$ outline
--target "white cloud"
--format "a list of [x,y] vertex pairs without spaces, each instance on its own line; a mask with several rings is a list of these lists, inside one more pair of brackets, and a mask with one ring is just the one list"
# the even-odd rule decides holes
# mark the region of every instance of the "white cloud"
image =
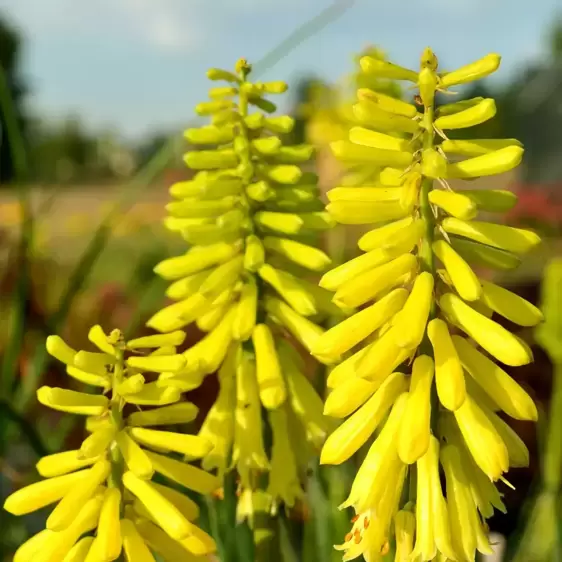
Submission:
[[[93,36],[101,39],[122,36],[125,40],[144,43],[159,50],[185,53],[200,47],[217,14],[223,19],[242,15],[268,12],[280,8],[276,0],[62,0],[0,0],[0,8],[15,20],[30,37],[51,37],[57,34],[70,38],[77,36]],[[303,0],[286,0],[281,8],[286,9],[288,3],[293,5]]]
[[19,0],[15,3],[11,0],[0,0],[0,7],[19,24],[26,33],[33,37],[51,37],[57,34],[70,38],[87,35],[94,36],[103,40],[110,36],[119,36],[128,41],[141,42],[162,50],[173,51],[189,51],[196,47],[201,39],[202,23],[199,8],[202,4],[200,0],[123,0],[98,0],[91,2],[72,0]]

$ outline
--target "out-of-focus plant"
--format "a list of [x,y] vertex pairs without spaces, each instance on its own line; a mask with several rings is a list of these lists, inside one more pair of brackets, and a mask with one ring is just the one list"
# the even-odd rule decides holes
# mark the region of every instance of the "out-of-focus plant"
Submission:
[[[501,212],[511,208],[517,199],[511,192],[495,190],[453,192],[447,180],[496,175],[518,166],[524,149],[513,139],[449,140],[446,132],[484,122],[495,115],[494,99],[470,100],[435,106],[435,92],[483,78],[498,69],[500,56],[493,54],[451,72],[438,72],[437,56],[427,47],[422,54],[418,73],[367,55],[359,61],[366,75],[412,82],[420,89],[414,105],[361,88],[353,112],[360,124],[349,131],[349,138],[331,144],[334,155],[345,163],[379,165],[382,169],[376,180],[356,187],[340,186],[328,192],[330,214],[341,224],[380,224],[361,238],[358,245],[365,253],[324,274],[319,285],[334,292],[333,302],[343,307],[367,307],[324,333],[313,345],[312,354],[327,364],[335,364],[327,383],[333,389],[326,402],[324,413],[347,419],[328,439],[320,455],[323,464],[339,464],[350,458],[378,430],[356,476],[349,497],[341,506],[354,508],[353,526],[340,546],[346,561],[362,556],[370,562],[381,560],[395,542],[397,560],[475,560],[476,552],[492,553],[485,522],[497,510],[505,510],[496,482],[504,481],[509,467],[526,466],[530,458],[523,442],[496,412],[501,411],[518,420],[537,420],[537,409],[529,395],[498,365],[521,366],[533,361],[529,347],[521,339],[490,319],[494,312],[521,326],[535,326],[543,320],[540,310],[508,290],[477,277],[470,264],[502,269],[517,267],[521,255],[530,251],[541,241],[534,232],[475,220],[479,211]],[[445,489],[441,483],[440,470],[445,472]],[[466,158],[450,162],[450,156]]]
[[553,365],[552,389],[549,415],[547,421],[541,461],[541,477],[538,491],[525,514],[525,523],[523,532],[519,535],[515,552],[509,559],[515,562],[546,562],[559,560],[562,554],[562,526],[561,522],[562,506],[562,259],[557,258],[548,263],[544,271],[541,296],[541,306],[544,316],[544,323],[535,330],[535,339],[544,348]]

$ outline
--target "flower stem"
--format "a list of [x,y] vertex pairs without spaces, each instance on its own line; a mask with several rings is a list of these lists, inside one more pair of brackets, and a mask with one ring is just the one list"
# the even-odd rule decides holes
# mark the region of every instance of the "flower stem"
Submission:
[[[123,420],[121,398],[116,389],[123,379],[124,369],[124,363],[123,350],[116,346],[117,354],[117,362],[114,369],[113,376],[112,392],[110,416],[111,421],[117,433],[122,430],[124,424]],[[123,489],[122,478],[124,470],[124,461],[118,446],[114,443],[110,451],[112,469],[108,481],[109,486],[117,488],[123,493]]]

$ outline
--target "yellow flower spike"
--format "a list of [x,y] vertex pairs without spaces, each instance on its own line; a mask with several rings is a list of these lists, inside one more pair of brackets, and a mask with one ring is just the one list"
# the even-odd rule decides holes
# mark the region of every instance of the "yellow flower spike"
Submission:
[[128,562],[155,562],[155,559],[151,552],[132,521],[128,519],[122,519],[120,522],[120,530],[123,541],[123,549]]
[[432,248],[434,253],[444,265],[453,285],[463,300],[471,301],[475,301],[479,299],[482,293],[482,284],[467,262],[444,240],[438,240],[433,243]]
[[88,339],[97,347],[103,352],[109,355],[116,355],[115,347],[109,343],[108,337],[104,332],[100,325],[94,325],[90,330],[88,334]]
[[169,535],[176,540],[181,540],[189,536],[192,532],[193,526],[170,501],[160,494],[154,486],[146,481],[138,478],[132,472],[128,471],[123,476],[123,483],[127,489],[137,497],[159,525]]
[[84,537],[77,542],[64,558],[63,562],[85,562],[93,542],[94,542],[94,537]]
[[320,464],[340,464],[348,459],[363,445],[376,429],[398,396],[407,390],[407,378],[400,373],[394,373],[386,379],[372,397],[330,435],[323,447],[320,460]]
[[97,488],[105,481],[109,474],[111,469],[110,463],[104,459],[95,463],[92,468],[88,469],[84,477],[79,486],[74,486],[62,499],[51,513],[47,521],[46,527],[53,531],[61,531],[69,527],[75,518],[78,511],[94,494]]
[[136,412],[131,413],[127,418],[128,425],[133,426],[150,426],[159,425],[182,424],[188,423],[192,421],[196,418],[199,409],[193,404],[189,402],[180,403],[144,411]]
[[338,324],[324,333],[316,342],[312,349],[311,353],[325,363],[329,363],[337,360],[344,353],[366,338],[385,323],[402,308],[407,299],[408,293],[405,289],[395,289],[379,301]]
[[394,339],[399,346],[406,349],[414,349],[420,344],[424,336],[433,299],[434,278],[432,274],[428,272],[422,272],[417,277],[414,282],[411,292],[396,322],[394,332]]
[[8,496],[4,503],[4,509],[10,513],[17,516],[27,514],[42,508],[59,500],[72,489],[84,481],[88,474],[88,470],[82,470],[69,474],[58,476],[32,484],[20,489]]
[[265,308],[269,316],[275,321],[283,326],[308,350],[312,348],[315,342],[324,332],[322,328],[296,312],[292,308],[282,301],[278,299],[270,297],[266,297],[265,302]]
[[134,440],[141,445],[159,450],[164,450],[181,453],[188,455],[192,458],[200,458],[205,456],[212,448],[212,444],[204,438],[192,435],[185,435],[173,432],[155,430],[143,428],[130,428],[129,433]]
[[313,297],[300,282],[298,278],[287,272],[275,268],[268,264],[264,264],[259,270],[258,273],[261,279],[267,283],[276,290],[295,311],[304,316],[310,316],[317,313],[315,302]]
[[126,431],[121,431],[115,436],[115,440],[120,451],[129,470],[141,479],[150,480],[154,474],[154,470],[150,461],[146,453],[131,439]]
[[286,390],[279,360],[270,328],[264,324],[259,324],[255,326],[252,335],[252,340],[254,347],[256,359],[256,374],[260,397],[261,401],[265,408],[272,409],[279,407],[286,400]]
[[481,469],[491,480],[495,481],[501,478],[503,473],[509,469],[509,460],[507,447],[486,413],[475,403],[471,397],[467,396],[462,406],[453,413],[468,448],[475,461]]
[[360,359],[356,367],[356,375],[373,382],[378,381],[382,382],[396,368],[408,358],[412,354],[412,350],[400,347],[396,342],[396,328],[394,327],[387,331],[374,342]]
[[522,440],[516,433],[507,423],[494,413],[490,411],[486,411],[486,409],[483,405],[482,408],[488,418],[492,423],[497,432],[507,448],[509,460],[509,466],[517,468],[525,467],[529,467],[529,452],[525,444]]
[[74,365],[74,358],[76,354],[76,351],[66,344],[63,339],[56,335],[47,336],[46,343],[46,348],[49,354],[63,363],[67,365]]
[[120,555],[122,548],[122,540],[120,530],[120,516],[121,494],[118,488],[108,488],[104,495],[98,524],[96,540],[97,552],[102,560],[116,560]]
[[428,148],[423,150],[422,154],[421,169],[421,173],[425,176],[432,179],[447,178],[447,161],[436,149]]
[[117,430],[113,427],[108,428],[100,428],[95,431],[82,442],[78,455],[78,459],[94,458],[99,456],[108,449],[114,438]]
[[402,508],[395,516],[394,520],[396,540],[396,549],[394,562],[410,562],[414,544],[414,536],[416,525],[416,519],[414,515],[411,511]]
[[301,486],[299,478],[297,464],[292,448],[290,438],[286,411],[282,408],[269,411],[268,416],[272,428],[273,440],[271,459],[271,468],[267,493],[275,498],[279,497],[288,508],[294,506],[296,500],[304,496],[304,491]]
[[431,407],[430,398],[431,388],[434,372],[434,363],[432,358],[422,354],[416,358],[412,367],[412,373],[406,408],[400,426],[397,444],[398,453],[401,460],[406,464],[411,464],[415,462],[425,454],[429,446],[430,438],[430,427]]
[[501,60],[500,55],[493,53],[487,55],[480,59],[474,62],[459,68],[459,69],[444,74],[441,78],[440,84],[442,88],[447,88],[456,85],[479,80],[496,71],[499,67]]
[[440,307],[448,317],[483,348],[504,364],[512,366],[520,366],[530,363],[532,359],[529,349],[519,340],[503,327],[475,311],[458,297],[451,293],[445,293],[439,300]]
[[464,375],[461,363],[451,337],[446,323],[440,319],[434,319],[429,322],[427,332],[434,351],[436,388],[440,403],[446,408],[453,411],[459,408],[463,403],[466,397],[466,388]]
[[433,204],[439,207],[454,217],[464,220],[470,220],[476,217],[478,210],[476,203],[463,193],[463,194],[448,191],[433,189],[428,195],[429,201]]
[[[339,288],[347,282],[353,281],[357,276],[392,261],[411,249],[415,243],[413,241],[411,245],[405,244],[400,246],[388,248],[374,248],[366,254],[356,257],[324,274],[319,283],[320,287],[333,291]],[[391,232],[388,236],[392,236],[395,232]]]
[[473,502],[469,485],[469,480],[462,465],[458,449],[450,444],[441,448],[440,458],[446,477],[446,494],[448,502],[451,530],[451,537],[455,550],[464,556],[464,560],[474,560],[476,548],[476,530],[472,516]]
[[37,389],[37,398],[40,403],[52,409],[60,411],[89,416],[97,416],[103,414],[107,409],[109,405],[109,401],[107,397],[100,395],[92,395],[74,391],[58,388],[44,386]]
[[472,127],[485,122],[494,117],[496,113],[496,107],[495,100],[491,98],[486,98],[473,106],[464,110],[451,115],[441,116],[436,119],[434,123],[438,129],[459,129]]
[[78,459],[78,450],[71,450],[44,456],[36,463],[36,468],[39,474],[45,478],[50,478],[64,475],[94,464],[98,459],[94,458],[86,459]]
[[340,306],[355,307],[363,304],[389,289],[401,283],[402,277],[408,274],[412,274],[418,266],[417,259],[413,254],[404,254],[395,259],[376,268],[369,270],[342,284],[337,290],[334,296],[333,301]]
[[521,297],[510,291],[490,282],[482,280],[482,302],[487,306],[499,314],[512,322],[521,326],[529,327],[535,326],[543,321],[543,314],[539,309]]
[[496,404],[507,414],[514,419],[537,421],[538,417],[537,407],[532,399],[516,381],[490,359],[470,345],[466,339],[455,335],[452,339],[463,366],[480,387],[490,398]]
[[386,490],[393,488],[389,479],[396,478],[395,485],[398,480],[400,470],[403,465],[398,457],[395,444],[400,422],[405,410],[407,393],[403,393],[396,401],[387,420],[379,434],[370,448],[355,477],[349,496],[340,508],[353,506],[357,514],[365,511],[380,501]]
[[504,173],[518,166],[521,162],[523,155],[523,149],[518,146],[508,146],[487,154],[468,159],[447,165],[447,178],[467,179]]
[[343,381],[330,392],[324,404],[324,415],[340,418],[344,418],[353,412],[362,405],[379,388],[382,383],[382,381],[372,382],[357,377],[353,375]]
[[254,361],[247,351],[242,351],[236,370],[236,389],[237,403],[235,413],[235,422],[234,445],[232,455],[232,463],[238,467],[238,471],[245,486],[249,484],[249,471],[253,469],[258,470],[266,470],[269,466],[263,443],[260,399],[258,383],[256,376],[256,366]]

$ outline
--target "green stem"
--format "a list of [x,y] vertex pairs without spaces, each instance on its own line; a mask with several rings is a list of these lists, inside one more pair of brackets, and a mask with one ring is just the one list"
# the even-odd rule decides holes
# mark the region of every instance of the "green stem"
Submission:
[[[123,381],[124,373],[124,363],[123,350],[116,346],[117,354],[117,362],[115,366],[113,374],[110,418],[117,432],[122,430],[124,426],[122,411],[121,397],[117,391],[118,385]],[[110,487],[118,488],[123,495],[123,489],[122,478],[124,470],[124,461],[118,446],[113,446],[110,451],[112,468],[108,483]]]
[[559,493],[560,491],[562,476],[562,374],[562,364],[555,364],[553,374],[553,383],[549,417],[543,467],[542,473],[543,479],[544,489],[553,493]]
[[[425,222],[425,233],[420,251],[420,257],[424,271],[428,271],[433,275],[435,272],[432,246],[434,237],[435,219],[428,197],[430,192],[433,188],[433,180],[424,176],[422,183],[420,194],[420,213]],[[423,150],[433,148],[434,142],[433,124],[434,116],[434,111],[433,106],[425,108],[423,119],[423,123],[425,130],[423,137]]]

